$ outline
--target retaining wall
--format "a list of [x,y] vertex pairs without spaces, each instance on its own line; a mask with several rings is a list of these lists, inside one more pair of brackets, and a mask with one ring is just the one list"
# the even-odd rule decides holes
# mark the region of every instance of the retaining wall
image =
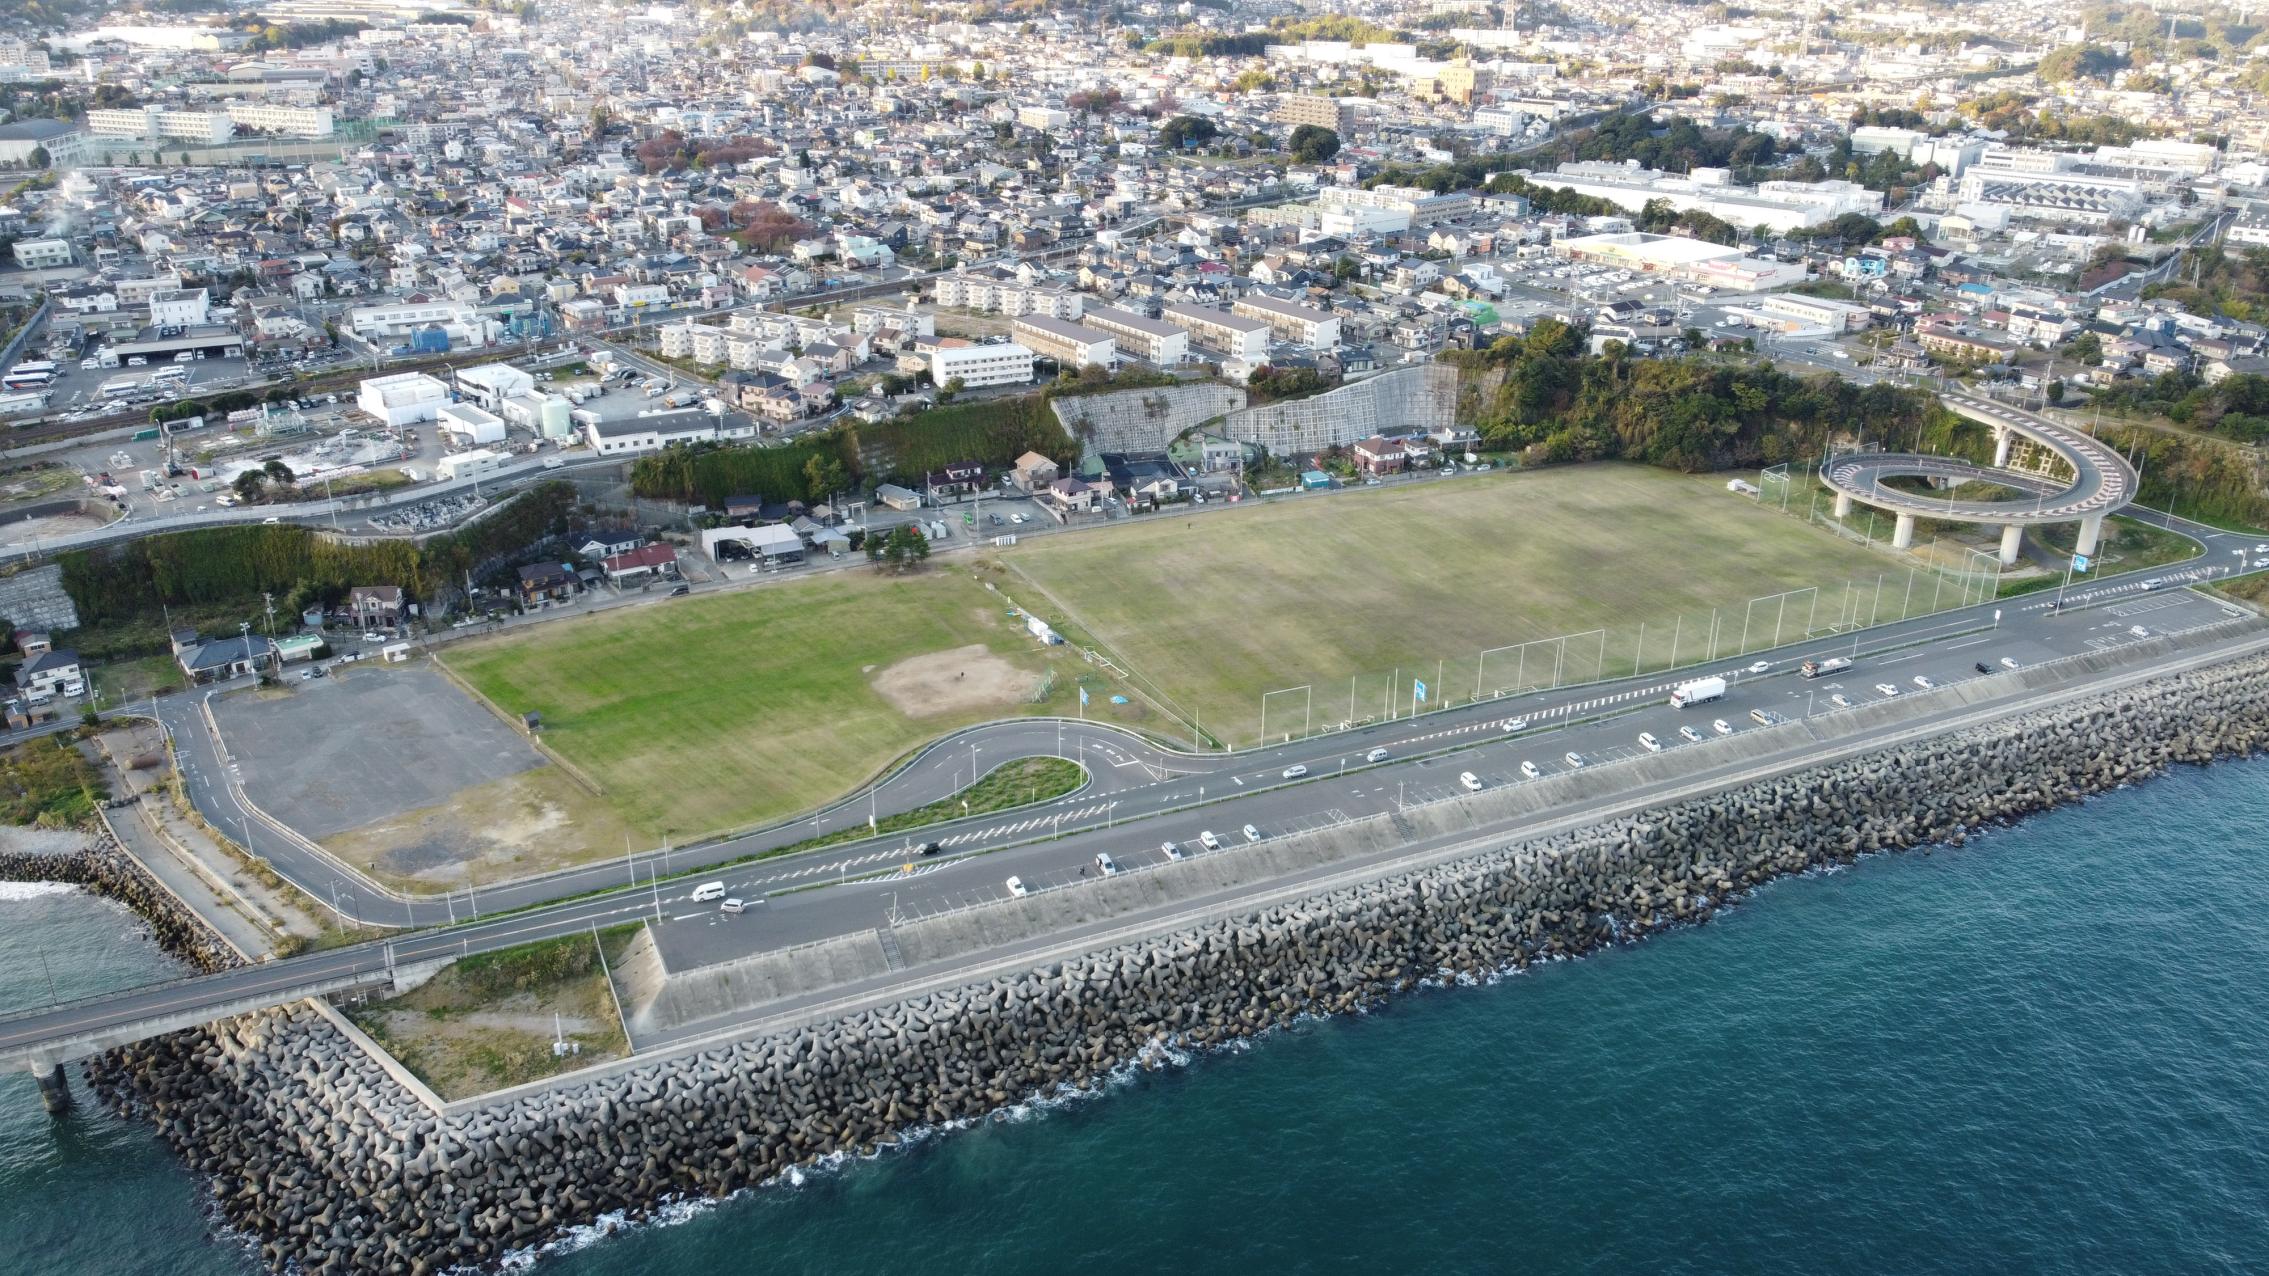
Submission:
[[965,1119],[1059,1086],[1090,1086],[1115,1069],[1156,1059],[1161,1042],[1201,1049],[1310,1015],[1348,1012],[1430,980],[1574,955],[1703,918],[1731,898],[1772,878],[1881,851],[1963,840],[1970,830],[2085,797],[2184,764],[2269,747],[2269,656],[2256,654],[1593,825],[1166,934],[782,1034],[634,1066],[570,1087],[517,1095],[461,1115],[436,1115],[308,1008],[251,1015],[118,1051],[88,1068],[100,1095],[147,1114],[194,1168],[211,1177],[220,1215],[256,1238],[269,1264],[314,1272],[425,1271],[491,1263],[614,1209],[636,1214],[668,1196],[728,1194],[828,1154],[886,1145],[912,1127]]

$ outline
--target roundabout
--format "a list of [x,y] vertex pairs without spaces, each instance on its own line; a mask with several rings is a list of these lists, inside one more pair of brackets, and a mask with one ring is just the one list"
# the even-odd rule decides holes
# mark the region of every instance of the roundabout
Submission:
[[[1892,514],[1896,520],[1892,547],[1910,549],[1918,517],[2001,527],[1999,562],[2014,564],[2026,528],[2069,522],[2080,523],[2076,554],[2084,558],[2097,552],[2103,520],[2135,500],[2139,477],[2123,458],[2090,435],[1984,400],[1948,394],[1943,400],[1953,411],[1992,428],[1996,440],[1995,465],[1987,467],[1939,456],[1890,453],[1855,453],[1832,457],[1821,467],[1821,479],[1835,494],[1834,514],[1840,519],[1849,515],[1855,502]],[[2021,489],[2031,496],[2009,500],[1942,499],[1889,487],[1888,480],[1917,478],[1959,483],[1982,482]],[[2011,464],[2020,454],[2032,463],[2020,468]]]

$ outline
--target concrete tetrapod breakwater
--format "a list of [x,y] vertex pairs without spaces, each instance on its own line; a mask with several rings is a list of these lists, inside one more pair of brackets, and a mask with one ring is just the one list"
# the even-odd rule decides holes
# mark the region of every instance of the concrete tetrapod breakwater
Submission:
[[1538,840],[1533,840],[778,1035],[709,1049],[451,1115],[435,1112],[311,1006],[247,1016],[116,1051],[88,1069],[101,1095],[146,1114],[211,1186],[222,1217],[257,1240],[268,1263],[313,1272],[426,1272],[488,1264],[618,1211],[631,1217],[672,1197],[716,1196],[765,1182],[799,1164],[888,1145],[913,1129],[963,1121],[1036,1095],[1098,1084],[1116,1070],[1265,1031],[1302,1015],[1349,1012],[1422,984],[1570,956],[1700,919],[1766,880],[1887,850],[1962,841],[1970,831],[2105,791],[2180,764],[2255,753],[2269,745],[2269,656],[2253,655]]
[[68,883],[124,904],[143,919],[159,948],[207,973],[244,964],[244,959],[224,939],[106,835],[57,834],[68,842],[54,850],[0,849],[0,881]]

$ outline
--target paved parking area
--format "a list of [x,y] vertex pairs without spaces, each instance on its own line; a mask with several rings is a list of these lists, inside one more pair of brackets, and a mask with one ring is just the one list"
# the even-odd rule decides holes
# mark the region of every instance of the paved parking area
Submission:
[[300,681],[298,667],[288,671],[288,690],[247,691],[216,698],[212,704],[226,744],[238,762],[245,791],[260,807],[308,837],[319,839],[447,801],[454,793],[542,766],[545,760],[525,739],[430,668],[364,662],[312,681]]

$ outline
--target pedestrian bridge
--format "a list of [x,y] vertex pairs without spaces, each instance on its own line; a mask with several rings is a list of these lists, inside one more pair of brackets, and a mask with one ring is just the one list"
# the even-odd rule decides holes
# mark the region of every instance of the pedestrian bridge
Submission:
[[[1997,446],[1991,468],[1940,456],[1888,453],[1856,453],[1832,456],[1821,466],[1821,479],[1835,494],[1835,515],[1846,518],[1855,502],[1895,515],[1893,548],[1910,548],[1918,517],[2001,527],[2000,562],[2014,564],[2026,528],[2077,521],[2080,525],[2076,554],[2096,554],[2104,518],[2131,503],[2138,496],[2139,477],[2123,458],[2092,436],[2000,404],[1957,393],[1943,396],[1947,408],[1992,428]],[[1944,499],[1887,486],[1888,479],[1937,479],[1953,484],[1978,482],[2014,487],[2031,495],[2007,500]],[[2011,469],[2011,460],[2021,442],[2043,462],[2030,469]]]

